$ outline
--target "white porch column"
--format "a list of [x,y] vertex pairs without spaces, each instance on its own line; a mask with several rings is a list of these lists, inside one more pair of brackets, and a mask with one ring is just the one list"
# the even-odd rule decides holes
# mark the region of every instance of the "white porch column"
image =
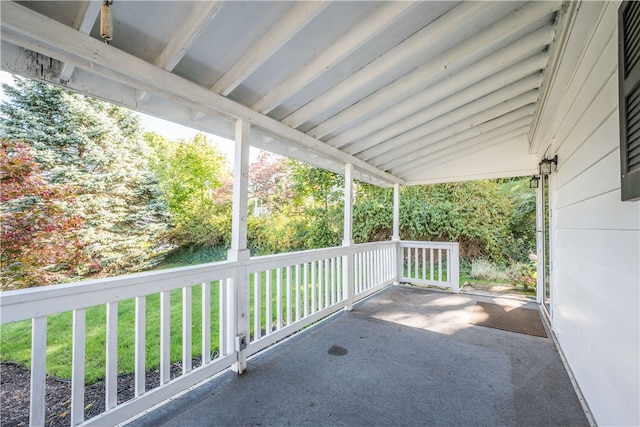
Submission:
[[536,265],[537,274],[536,285],[536,299],[539,304],[543,304],[545,296],[544,282],[545,278],[544,263],[544,217],[543,194],[543,186],[542,182],[544,178],[540,177],[539,185],[536,191],[536,254],[537,258]]
[[394,186],[393,212],[393,230],[392,241],[400,241],[399,230],[399,224],[400,202],[400,185],[396,183]]
[[396,183],[394,186],[393,211],[393,228],[392,241],[396,242],[396,255],[395,274],[394,274],[396,278],[395,282],[395,286],[399,284],[400,280],[403,262],[402,257],[402,249],[399,244],[400,238],[399,232],[400,198],[400,185]]
[[[343,239],[342,246],[348,248],[353,246],[352,232],[353,216],[353,180],[352,175],[353,169],[353,165],[349,163],[345,165],[344,209],[344,218]],[[346,310],[351,312],[353,300],[355,296],[354,279],[354,260],[353,254],[349,253],[343,257],[343,263],[344,267],[343,272],[343,286],[344,297],[347,301]]]
[[[233,196],[231,248],[228,252],[227,260],[241,262],[249,259],[250,255],[247,245],[248,188],[249,154],[249,141],[250,123],[239,119],[236,123]],[[246,353],[245,349],[249,339],[249,279],[246,267],[241,265],[236,269],[232,282],[233,287],[228,294],[227,338],[233,339],[233,347],[236,351],[238,360],[231,368],[240,375],[246,368]]]

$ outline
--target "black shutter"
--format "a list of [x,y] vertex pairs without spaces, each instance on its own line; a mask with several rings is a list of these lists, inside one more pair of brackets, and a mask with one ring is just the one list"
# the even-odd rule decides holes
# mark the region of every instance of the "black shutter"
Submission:
[[619,95],[620,129],[621,181],[621,196],[623,201],[640,199],[640,2],[632,1],[624,1],[619,8],[619,69]]

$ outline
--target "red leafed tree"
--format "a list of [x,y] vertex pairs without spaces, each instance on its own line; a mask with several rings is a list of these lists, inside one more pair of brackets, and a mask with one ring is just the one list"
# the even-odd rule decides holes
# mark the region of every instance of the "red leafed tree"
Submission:
[[251,196],[261,201],[265,207],[273,208],[279,206],[293,196],[291,189],[291,184],[288,179],[288,174],[287,159],[268,152],[262,152],[254,163],[251,164],[249,174],[249,180]]
[[25,142],[13,140],[3,140],[0,152],[0,175],[1,191],[0,224],[1,230],[0,263],[2,274],[2,291],[51,284],[73,275],[80,267],[87,268],[87,260],[83,253],[83,244],[77,237],[77,231],[84,223],[79,216],[67,214],[64,207],[74,202],[73,189],[69,186],[49,184],[34,159],[31,147]]

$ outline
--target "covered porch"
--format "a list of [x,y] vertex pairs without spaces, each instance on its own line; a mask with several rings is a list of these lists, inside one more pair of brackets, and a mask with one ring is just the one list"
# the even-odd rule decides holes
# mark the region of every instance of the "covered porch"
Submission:
[[[619,134],[617,83],[618,2],[137,2],[22,2],[2,1],[2,69],[42,80],[236,141],[231,248],[226,262],[2,294],[0,323],[32,319],[30,424],[45,424],[45,378],[48,315],[71,311],[73,319],[71,425],[111,425],[123,423],[166,401],[177,422],[202,415],[207,423],[268,424],[426,424],[474,424],[588,424],[571,384],[573,373],[596,422],[605,425],[637,425],[639,389],[640,207],[637,201],[620,201]],[[550,338],[541,339],[467,325],[465,318],[475,298],[459,295],[457,243],[404,242],[399,233],[400,186],[542,174],[538,197],[538,302],[547,321]],[[339,247],[253,258],[247,249],[247,213],[249,145],[345,174],[343,246]],[[354,180],[394,188],[393,236],[386,242],[354,244],[351,229]],[[105,413],[85,420],[84,384],[86,311],[96,306],[106,314]],[[135,398],[124,403],[118,401],[118,304],[133,299],[136,317],[126,324],[135,330]],[[182,371],[176,378],[169,374],[171,292],[180,296]],[[152,301],[160,316],[160,343],[147,349],[144,319]],[[202,367],[192,367],[193,303],[199,300],[200,312]],[[160,353],[160,387],[145,389],[145,353]],[[247,375],[233,377],[226,373],[186,397],[176,395],[226,369]],[[450,289],[450,294],[392,286],[406,281]],[[334,316],[275,348],[247,361],[252,355],[329,316]],[[160,411],[138,419],[135,423],[173,422]],[[565,367],[553,344],[555,338],[568,360]],[[214,389],[241,393],[228,401]],[[311,379],[310,389],[288,388]],[[312,398],[321,382],[325,399]],[[327,353],[335,345],[342,356]]]

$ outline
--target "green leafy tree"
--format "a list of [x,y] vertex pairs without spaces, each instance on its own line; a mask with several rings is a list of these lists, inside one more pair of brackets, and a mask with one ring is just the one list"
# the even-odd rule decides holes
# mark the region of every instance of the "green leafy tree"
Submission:
[[290,167],[290,178],[292,182],[293,195],[290,214],[303,218],[296,239],[302,242],[302,246],[306,249],[336,246],[340,244],[342,239],[343,211],[343,202],[344,176],[304,163],[291,160]]
[[34,159],[30,145],[21,141],[3,139],[0,151],[0,181],[2,185],[0,216],[1,241],[0,250],[0,265],[2,272],[2,291],[34,286],[42,286],[65,280],[68,276],[73,276],[87,261],[83,251],[85,245],[80,239],[78,235],[83,223],[82,219],[77,215],[69,214],[67,206],[75,202],[75,195],[71,187],[60,184],[49,184]]
[[67,206],[69,215],[80,216],[84,223],[80,233],[81,240],[88,243],[84,250],[92,260],[90,273],[109,275],[149,268],[157,262],[167,222],[166,211],[156,176],[149,170],[147,149],[137,117],[131,111],[36,81],[16,79],[14,86],[2,85],[8,100],[1,105],[2,116],[0,124],[4,137],[28,141],[33,149],[35,161],[39,164],[49,183],[70,185],[77,189],[76,202]]
[[151,162],[161,181],[162,191],[169,207],[172,227],[171,236],[176,245],[185,247],[194,246],[208,246],[229,245],[231,222],[231,194],[232,182],[225,156],[213,147],[204,134],[196,134],[192,140],[170,141],[157,134],[145,133],[145,140],[152,149]]

